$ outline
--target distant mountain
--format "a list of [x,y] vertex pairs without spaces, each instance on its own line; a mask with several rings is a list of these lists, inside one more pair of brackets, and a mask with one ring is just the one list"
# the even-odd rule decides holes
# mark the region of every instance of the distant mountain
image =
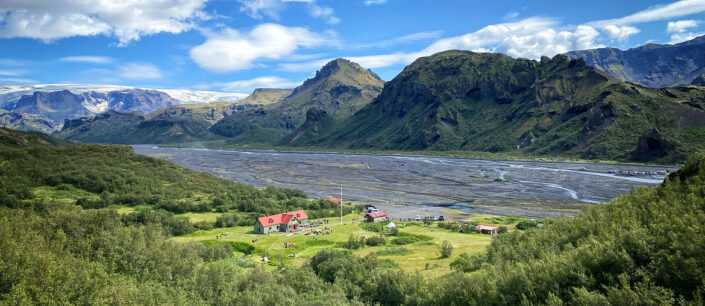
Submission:
[[658,88],[668,87],[691,84],[692,80],[705,72],[705,35],[692,40],[672,45],[649,44],[624,51],[613,48],[603,48],[569,52],[564,55],[572,59],[583,58],[588,65],[604,71],[621,80],[640,84],[647,87]]
[[[51,92],[68,90],[75,94],[80,95],[87,93],[106,93],[120,91],[127,91],[139,88],[125,86],[109,85],[71,84],[47,84],[25,85],[6,85],[0,84],[0,108],[6,109],[18,101],[24,95],[31,95],[35,92]],[[208,91],[182,90],[175,89],[150,89],[166,93],[172,98],[178,101],[178,104],[190,104],[220,102],[235,102],[245,98],[248,94],[238,93],[227,93]],[[142,88],[144,91],[149,89]]]
[[701,86],[705,86],[705,74],[701,74],[701,75],[695,78],[691,83],[692,85]]
[[238,101],[238,104],[246,104],[263,105],[267,105],[279,102],[291,94],[292,90],[290,89],[261,88],[257,88],[252,93],[242,100]]
[[347,118],[366,105],[381,92],[384,82],[373,72],[345,59],[337,59],[328,63],[318,71],[314,77],[305,81],[302,85],[294,89],[289,95],[282,97],[280,101],[272,104],[266,105],[261,109],[248,110],[236,113],[221,120],[210,129],[213,133],[228,137],[233,137],[235,142],[274,143],[292,132],[306,120],[306,114],[309,109],[314,108],[325,111],[332,117],[338,119]]
[[178,105],[157,110],[146,115],[142,115],[136,112],[132,113],[124,113],[111,111],[92,117],[86,117],[77,119],[67,120],[62,129],[57,135],[62,138],[84,142],[113,143],[135,144],[140,143],[162,143],[213,140],[219,138],[208,131],[213,124],[226,116],[236,112],[255,107],[261,107],[261,105],[241,104],[235,104],[227,102],[215,102],[217,103]]
[[157,90],[105,85],[64,85],[44,84],[42,85],[0,85],[0,108],[15,113],[38,115],[50,119],[53,125],[60,127],[64,120],[99,114],[109,110],[113,110],[121,112],[139,112],[145,114],[161,108],[190,103],[201,103],[217,101],[224,101],[232,103],[246,97],[242,94],[233,94],[201,91],[179,90]]
[[5,110],[0,110],[0,126],[23,131],[41,131],[47,133],[54,131],[57,128],[51,120],[35,114],[28,114],[3,111]]
[[675,162],[696,151],[705,149],[705,89],[694,87],[663,89],[651,89],[623,82],[603,72],[587,66],[583,60],[571,60],[561,54],[551,59],[544,57],[539,61],[512,58],[501,54],[475,53],[463,51],[449,51],[418,59],[387,84],[376,99],[320,137],[295,141],[296,145],[316,145],[329,147],[404,150],[462,150],[496,152],[521,152],[538,155],[557,156],[571,156],[591,159]]

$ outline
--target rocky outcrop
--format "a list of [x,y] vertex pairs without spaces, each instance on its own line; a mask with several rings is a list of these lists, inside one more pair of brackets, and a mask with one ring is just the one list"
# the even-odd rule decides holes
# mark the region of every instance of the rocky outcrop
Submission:
[[692,40],[672,45],[649,44],[624,51],[613,48],[601,48],[589,50],[572,51],[565,54],[572,59],[583,58],[588,65],[606,72],[621,80],[640,84],[648,87],[657,88],[688,85],[696,78],[705,72],[705,35]]

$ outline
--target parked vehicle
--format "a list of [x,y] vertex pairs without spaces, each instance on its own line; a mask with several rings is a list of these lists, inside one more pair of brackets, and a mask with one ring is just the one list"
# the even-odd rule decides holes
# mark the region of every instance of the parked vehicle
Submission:
[[437,220],[441,221],[445,221],[444,216],[439,216],[439,219]]
[[414,219],[414,221],[421,221],[422,220],[420,216],[421,215],[416,215]]

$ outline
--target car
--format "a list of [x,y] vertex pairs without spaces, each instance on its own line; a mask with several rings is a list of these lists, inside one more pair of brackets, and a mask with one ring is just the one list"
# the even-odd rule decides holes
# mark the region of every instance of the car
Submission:
[[441,221],[445,221],[444,216],[439,216],[438,220]]
[[416,215],[414,219],[416,221],[421,221],[422,220],[420,216],[421,215]]
[[435,221],[437,221],[437,217],[434,215],[433,217],[432,215],[432,220]]

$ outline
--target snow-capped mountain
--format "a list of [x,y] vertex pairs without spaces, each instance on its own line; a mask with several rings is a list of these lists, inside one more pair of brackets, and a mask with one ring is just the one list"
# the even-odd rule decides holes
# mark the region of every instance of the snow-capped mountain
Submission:
[[[6,104],[14,104],[24,95],[31,95],[35,92],[51,92],[67,90],[74,94],[81,95],[92,92],[99,93],[105,93],[135,89],[152,90],[163,92],[167,94],[172,98],[178,101],[178,104],[194,104],[214,102],[235,102],[248,96],[248,94],[242,93],[226,93],[210,91],[203,91],[176,89],[149,89],[115,85],[73,84],[40,84],[28,85],[0,84],[0,108],[6,109]],[[97,105],[105,101],[93,101],[93,104]]]
[[95,115],[110,110],[125,112],[134,112],[147,113],[160,108],[183,104],[196,104],[214,102],[235,102],[244,98],[248,94],[172,89],[166,90],[137,88],[133,87],[109,85],[57,84],[40,84],[36,85],[0,85],[0,108],[10,112],[38,115],[48,119],[58,126],[62,124],[64,120],[85,116]]

